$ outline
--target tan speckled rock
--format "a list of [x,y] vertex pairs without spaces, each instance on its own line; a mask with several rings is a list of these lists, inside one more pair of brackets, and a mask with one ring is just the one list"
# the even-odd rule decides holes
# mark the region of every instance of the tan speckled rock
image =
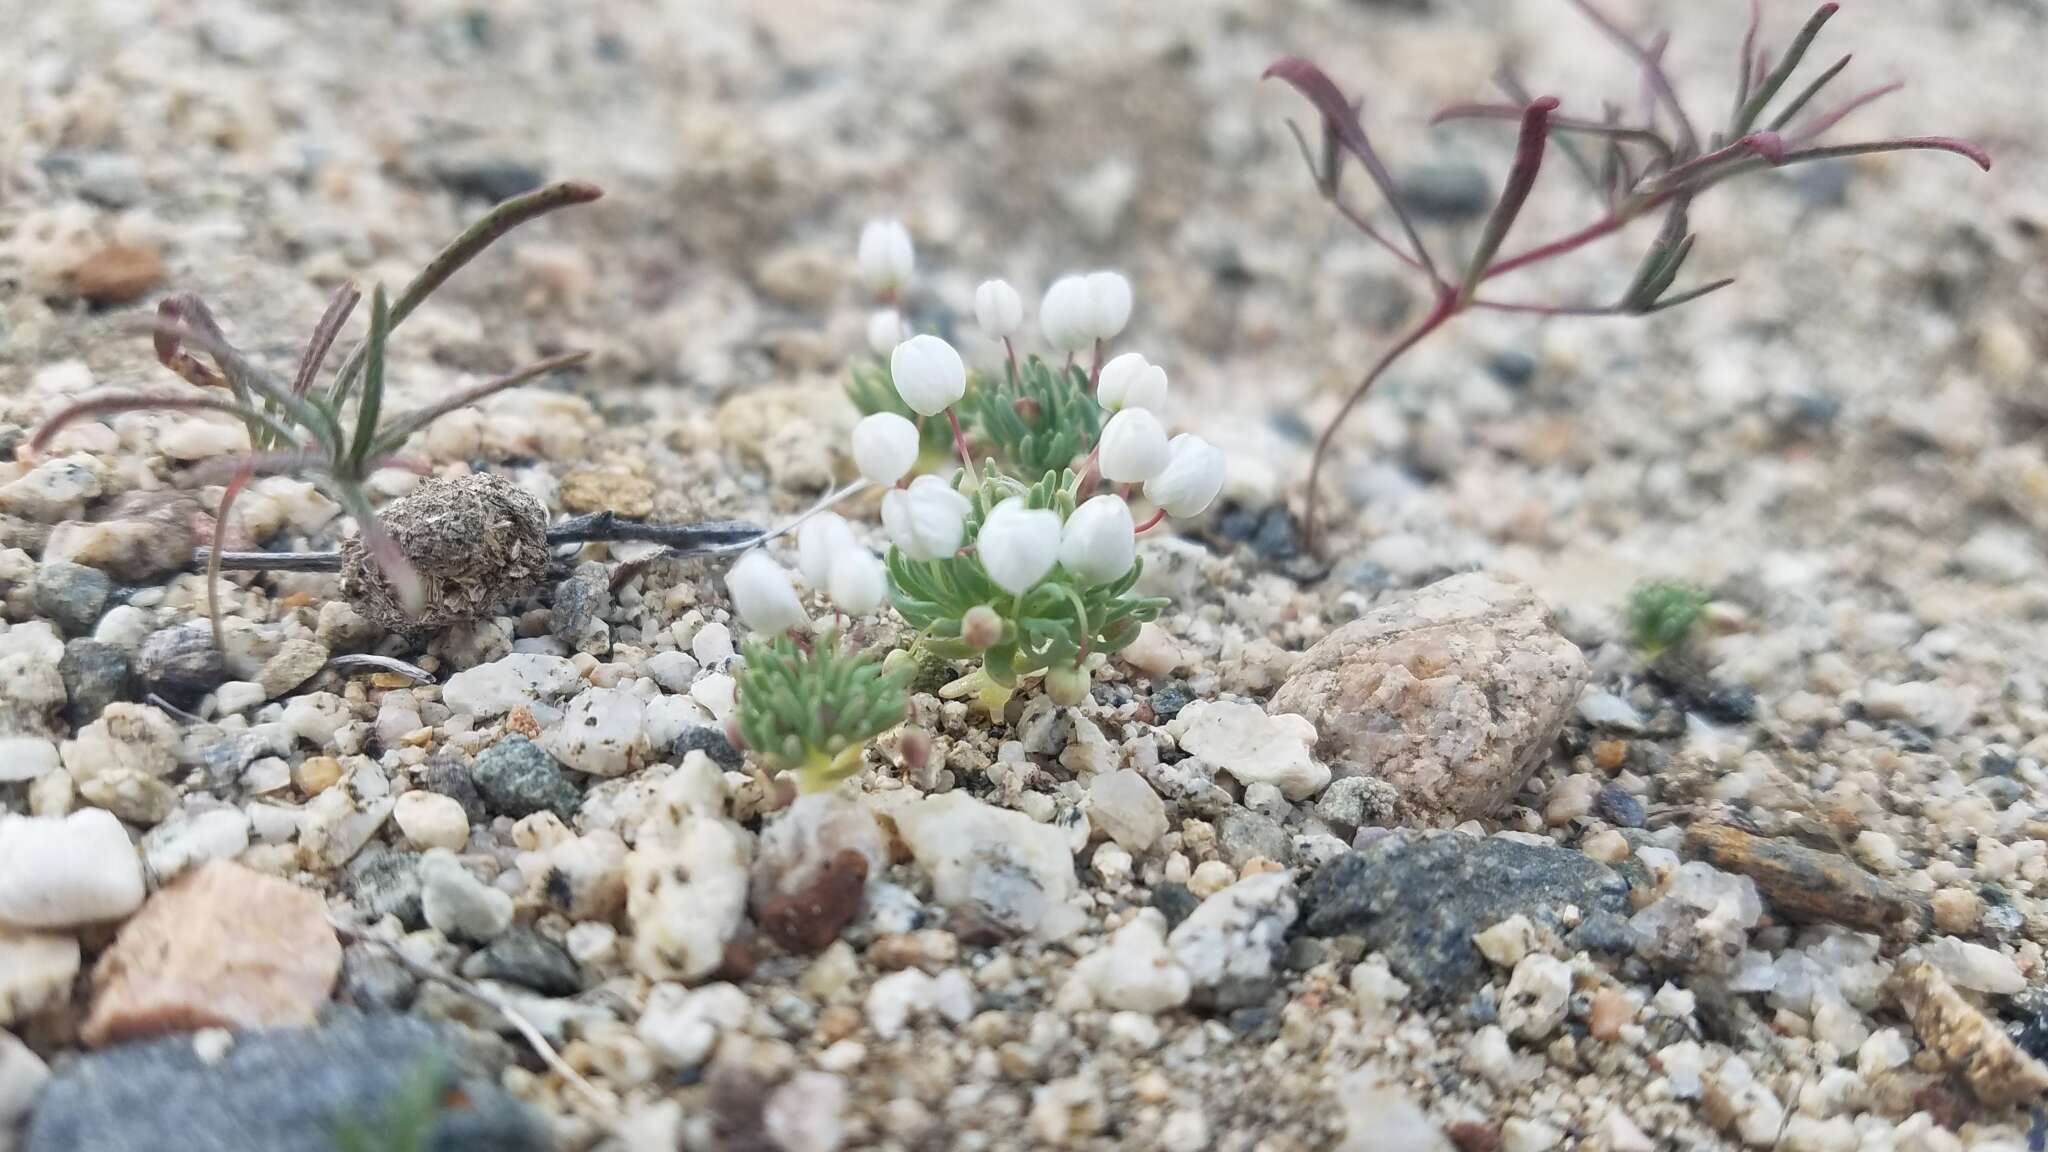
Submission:
[[0,927],[0,1026],[11,1026],[68,999],[82,961],[79,941],[70,934],[21,931]]
[[1484,815],[1508,801],[1536,767],[1575,702],[1588,672],[1581,652],[1555,629],[1547,607],[1523,584],[1485,573],[1469,573],[1438,582],[1338,629],[1305,652],[1267,708],[1274,715],[1294,713],[1309,719],[1319,735],[1317,754],[1341,777],[1367,775],[1384,779],[1399,788],[1401,815],[1410,823],[1447,824]]
[[1964,1080],[1980,1101],[1992,1107],[2032,1103],[2048,1094],[2048,1067],[2015,1044],[1998,1024],[1966,1000],[1931,963],[1902,964],[1887,986],[1923,1043]]
[[127,924],[94,969],[94,997],[81,1039],[93,1047],[162,1034],[216,1027],[235,1029],[310,1025],[327,999],[340,970],[341,949],[319,894],[229,862],[216,860],[155,895]]

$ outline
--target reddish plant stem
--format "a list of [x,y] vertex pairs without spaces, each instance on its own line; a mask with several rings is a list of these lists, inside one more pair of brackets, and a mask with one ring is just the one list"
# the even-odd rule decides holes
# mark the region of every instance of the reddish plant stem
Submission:
[[1017,358],[1013,343],[1008,335],[1002,337],[1010,383],[1014,385],[1019,377],[1019,370]]
[[1488,279],[1570,252],[1618,231],[1639,216],[1670,201],[1677,193],[1678,189],[1668,189],[1637,201],[1627,202],[1595,223],[1566,236],[1496,263],[1487,269],[1481,280]]
[[1709,171],[1714,167],[1753,154],[1775,163],[1783,159],[1786,152],[1785,141],[1776,132],[1762,131],[1749,134],[1717,150],[1695,158],[1668,171],[1659,178],[1655,186],[1664,189],[1675,189]]
[[1084,461],[1077,485],[1077,498],[1084,501],[1091,495],[1099,477],[1099,461],[1100,445],[1099,440]]
[[1100,373],[1104,362],[1105,342],[1099,338],[1094,341],[1091,364],[1088,379],[1089,391],[1091,395],[1096,391]]
[[1135,534],[1142,534],[1150,530],[1166,520],[1168,515],[1164,508],[1156,510],[1154,514],[1142,523],[1136,526],[1134,530]]
[[1440,294],[1437,302],[1428,315],[1391,347],[1370,367],[1318,438],[1313,454],[1307,485],[1307,502],[1304,520],[1304,543],[1312,553],[1318,544],[1318,484],[1320,473],[1335,437],[1351,413],[1390,366],[1410,350],[1456,315],[1460,308],[1456,292],[1447,291]]
[[974,471],[971,456],[960,424],[953,408],[949,407],[946,412],[956,446],[964,468],[968,476],[973,477]]

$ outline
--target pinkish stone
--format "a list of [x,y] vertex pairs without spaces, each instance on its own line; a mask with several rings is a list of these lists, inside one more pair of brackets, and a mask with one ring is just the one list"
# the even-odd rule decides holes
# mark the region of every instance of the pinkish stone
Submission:
[[214,861],[154,895],[125,926],[94,969],[94,998],[81,1037],[94,1047],[141,1038],[213,1027],[234,1029],[310,1025],[329,996],[341,965],[341,948],[319,894],[227,861]]

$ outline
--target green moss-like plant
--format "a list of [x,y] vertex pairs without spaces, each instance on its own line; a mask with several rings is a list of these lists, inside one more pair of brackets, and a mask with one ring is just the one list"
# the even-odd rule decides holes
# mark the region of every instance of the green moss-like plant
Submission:
[[873,650],[845,649],[835,632],[806,645],[786,633],[766,642],[756,638],[745,646],[744,688],[736,702],[736,727],[745,744],[773,769],[794,774],[802,792],[822,791],[859,771],[861,752],[869,740],[902,722],[908,706],[907,685],[916,669],[905,661],[886,668]]
[[1639,585],[1630,594],[1625,612],[1631,644],[1648,659],[1654,659],[1685,644],[1692,634],[1710,598],[1704,590],[1681,582],[1655,581]]

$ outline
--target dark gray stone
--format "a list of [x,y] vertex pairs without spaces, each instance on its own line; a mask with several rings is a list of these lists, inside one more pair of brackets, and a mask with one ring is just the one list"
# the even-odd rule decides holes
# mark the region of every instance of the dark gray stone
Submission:
[[1179,883],[1165,882],[1155,888],[1150,903],[1164,915],[1169,931],[1178,926],[1202,903],[1187,886]]
[[744,755],[732,745],[721,730],[712,726],[686,728],[672,743],[671,752],[678,761],[690,751],[703,751],[717,766],[727,770],[740,770],[744,765]]
[[440,165],[434,173],[442,184],[458,195],[495,203],[535,190],[545,182],[545,173],[536,166],[508,159],[485,159]]
[[1601,910],[1588,915],[1565,937],[1567,946],[1575,951],[1622,956],[1632,954],[1635,949],[1635,936],[1626,916]]
[[1526,352],[1516,349],[1504,349],[1495,353],[1487,359],[1488,373],[1507,387],[1522,388],[1530,384],[1538,371],[1539,363],[1535,357]]
[[1169,683],[1151,694],[1148,700],[1159,723],[1169,722],[1193,700],[1184,683]]
[[512,736],[498,742],[480,754],[470,768],[470,776],[485,805],[493,812],[517,819],[547,809],[568,822],[580,806],[583,795],[550,754],[524,737]]
[[145,639],[136,657],[135,670],[145,690],[160,695],[177,707],[190,708],[226,679],[223,657],[214,646],[208,627],[201,624],[164,629],[153,633]]
[[1282,864],[1290,863],[1292,856],[1292,838],[1280,823],[1268,816],[1239,807],[1233,807],[1216,821],[1219,856],[1232,867],[1239,868],[1252,859],[1261,857]]
[[223,786],[237,779],[255,761],[267,756],[286,756],[290,755],[292,737],[279,724],[263,724],[249,730],[212,740],[202,748],[200,754],[205,775],[214,787]]
[[97,719],[108,704],[130,699],[131,661],[126,651],[116,646],[89,639],[74,639],[66,643],[59,669],[67,691],[65,718],[75,731]]
[[436,759],[423,767],[416,775],[416,779],[422,788],[457,800],[471,825],[481,825],[489,819],[489,813],[483,797],[474,780],[469,767],[453,759]]
[[474,979],[491,979],[515,984],[552,997],[570,996],[582,991],[583,981],[579,966],[563,947],[528,927],[515,926],[463,963],[463,974]]
[[1435,222],[1452,223],[1477,219],[1488,212],[1495,198],[1494,184],[1483,170],[1473,165],[1454,163],[1435,163],[1416,166],[1398,179],[1399,196],[1404,206],[1417,217]]
[[539,1117],[484,1079],[462,1078],[455,1038],[425,1022],[401,1016],[348,1014],[319,1029],[245,1031],[216,1063],[205,1062],[186,1036],[114,1048],[62,1063],[42,1092],[28,1128],[24,1152],[334,1152],[338,1127],[355,1124],[374,1139],[399,1098],[418,1076],[435,1075],[443,1087],[441,1108],[426,1147],[431,1152],[547,1152],[553,1141]]
[[575,649],[595,623],[601,623],[612,602],[609,570],[602,564],[593,562],[580,565],[570,577],[560,582],[555,588],[551,606],[550,631]]
[[1594,809],[1601,818],[1619,828],[1641,828],[1646,820],[1645,807],[1639,798],[1617,785],[1609,784],[1596,795]]
[[346,886],[350,899],[372,920],[393,915],[409,929],[420,929],[424,923],[417,855],[374,844],[355,858],[345,870]]
[[401,1012],[411,1005],[419,985],[419,979],[380,948],[362,944],[353,944],[344,949],[339,985],[342,996],[347,1002],[367,1011]]
[[1312,936],[1359,935],[1370,949],[1384,953],[1393,972],[1416,988],[1424,1001],[1435,1005],[1469,994],[1493,975],[1472,942],[1472,936],[1519,912],[1562,932],[1562,910],[1573,905],[1585,916],[1627,913],[1627,882],[1607,867],[1575,851],[1448,833],[1429,835],[1395,832],[1359,850],[1336,857],[1318,869],[1302,890],[1305,912],[1299,929]]
[[38,614],[57,623],[65,634],[73,636],[89,635],[105,609],[113,590],[113,582],[107,574],[96,568],[65,562],[47,562],[37,568],[34,583],[34,606]]

